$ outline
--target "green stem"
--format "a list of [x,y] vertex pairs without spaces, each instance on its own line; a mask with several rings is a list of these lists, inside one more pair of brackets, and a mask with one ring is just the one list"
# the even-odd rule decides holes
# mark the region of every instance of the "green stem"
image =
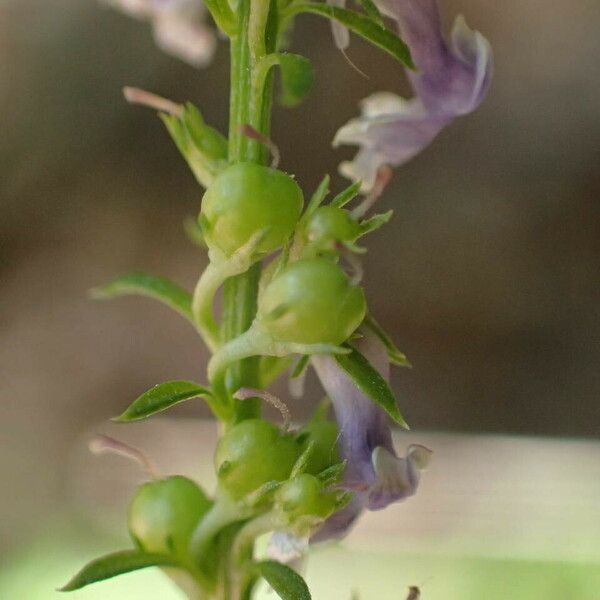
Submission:
[[[253,99],[254,64],[261,59],[265,49],[265,36],[269,3],[264,0],[240,0],[238,8],[239,27],[237,35],[231,38],[231,85],[229,141],[229,161],[233,163],[243,161],[263,163],[266,155],[259,143],[244,136],[240,129],[240,125],[251,124],[267,136],[263,123],[268,123],[264,116],[266,105],[270,110],[270,102],[265,102],[265,93]],[[257,263],[244,273],[229,279],[224,283],[222,336],[224,342],[239,336],[249,328],[255,315],[261,266]],[[231,392],[243,387],[257,387],[259,383],[259,362],[256,356],[234,363],[227,372],[226,388]],[[259,412],[258,401],[245,401],[236,403],[237,420],[257,416]]]

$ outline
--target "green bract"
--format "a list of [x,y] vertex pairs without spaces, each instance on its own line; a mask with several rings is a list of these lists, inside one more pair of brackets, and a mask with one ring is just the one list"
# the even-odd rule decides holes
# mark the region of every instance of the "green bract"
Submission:
[[339,431],[336,423],[331,421],[317,421],[319,422],[310,423],[302,429],[298,437],[302,441],[304,449],[312,442],[312,450],[307,461],[305,469],[307,473],[316,475],[320,473],[331,466],[340,462],[339,453],[337,447],[337,442]]
[[282,171],[253,163],[241,162],[228,167],[218,175],[203,196],[200,218],[200,222],[208,245],[217,248],[228,257],[255,236],[264,234],[256,250],[258,254],[265,254],[280,248],[292,234],[301,212],[303,203],[302,191],[292,177]]
[[183,558],[187,557],[190,538],[196,525],[212,504],[198,485],[188,478],[181,476],[172,476],[164,479],[148,482],[139,487],[129,507],[128,520],[129,531],[133,539],[147,552],[174,554]]
[[307,516],[317,517],[323,519],[329,516],[335,509],[337,505],[337,496],[333,493],[323,491],[323,484],[314,476],[306,473],[298,476],[285,483],[276,493],[275,502],[291,521]]
[[235,499],[239,499],[270,481],[282,481],[288,478],[301,451],[301,446],[292,435],[284,433],[272,423],[257,419],[250,419],[237,424],[228,431],[220,440],[217,446],[215,457],[215,465],[221,486]]
[[321,343],[340,344],[346,340],[360,324],[365,316],[366,304],[363,292],[358,286],[353,285],[339,266],[323,258],[299,260],[286,267],[265,289],[259,303],[259,316],[263,328],[277,341],[304,344],[316,344]]
[[309,242],[317,244],[320,247],[327,247],[332,245],[335,241],[346,242],[351,242],[357,239],[361,233],[361,228],[358,222],[353,219],[348,211],[334,206],[321,206],[312,215],[306,227],[306,235]]

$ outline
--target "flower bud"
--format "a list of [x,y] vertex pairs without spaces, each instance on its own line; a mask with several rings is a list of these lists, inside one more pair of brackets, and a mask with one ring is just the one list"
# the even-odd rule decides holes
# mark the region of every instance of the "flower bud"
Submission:
[[282,481],[288,478],[296,461],[301,453],[301,446],[293,436],[283,432],[270,422],[258,419],[249,419],[236,424],[218,441],[215,457],[215,465],[220,484],[234,499],[240,499],[270,481]]
[[132,538],[147,552],[175,554],[184,558],[188,552],[188,545],[193,531],[196,525],[212,504],[198,485],[188,478],[181,476],[172,476],[162,479],[148,482],[139,487],[130,505],[128,515],[128,526]]
[[266,254],[280,248],[292,234],[302,210],[303,196],[301,189],[292,177],[282,171],[252,163],[243,162],[229,166],[216,177],[203,196],[200,217],[200,222],[208,245],[217,248],[229,257],[256,235],[264,234],[256,249],[258,254]]
[[300,260],[289,265],[265,288],[259,304],[259,316],[263,328],[275,341],[305,344],[339,344],[345,341],[361,323],[365,315],[366,307],[364,295],[360,288],[352,284],[347,276],[337,264],[323,258]]

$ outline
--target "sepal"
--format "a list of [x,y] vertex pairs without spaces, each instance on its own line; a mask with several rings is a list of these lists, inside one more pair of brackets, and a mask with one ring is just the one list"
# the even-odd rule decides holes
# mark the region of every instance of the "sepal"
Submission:
[[160,117],[180,152],[185,159],[197,180],[203,187],[208,187],[216,175],[227,166],[227,160],[228,146],[226,138],[215,129],[205,123],[199,110],[192,103],[186,103],[181,109],[180,114],[160,113]]

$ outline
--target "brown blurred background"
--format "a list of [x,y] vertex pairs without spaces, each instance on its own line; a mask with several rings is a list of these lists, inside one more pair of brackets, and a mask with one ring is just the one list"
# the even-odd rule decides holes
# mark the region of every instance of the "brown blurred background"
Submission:
[[[120,90],[126,84],[146,88],[180,101],[190,99],[199,105],[209,123],[226,127],[227,55],[223,42],[212,66],[200,72],[161,54],[153,45],[149,28],[87,0],[0,0],[0,102],[3,132],[0,138],[1,266],[0,377],[0,552],[26,541],[65,499],[67,455],[80,433],[118,413],[140,392],[163,379],[202,378],[206,355],[190,327],[175,314],[147,299],[124,299],[97,305],[86,298],[87,289],[125,271],[143,270],[167,276],[191,288],[206,258],[182,234],[182,220],[198,211],[200,191],[153,112],[125,105]],[[398,171],[379,207],[397,211],[391,224],[370,238],[366,266],[366,290],[374,313],[391,331],[416,368],[394,372],[394,383],[402,409],[414,429],[596,437],[600,415],[598,267],[600,263],[600,72],[600,6],[597,0],[487,2],[483,0],[443,0],[446,18],[463,11],[470,25],[487,34],[496,52],[496,76],[489,98],[476,114],[453,123],[426,152]],[[294,48],[314,60],[318,76],[314,95],[295,111],[277,110],[273,135],[282,150],[283,164],[309,190],[353,150],[332,151],[329,144],[337,128],[357,113],[357,101],[376,90],[408,91],[403,74],[393,62],[354,37],[349,55],[370,78],[363,78],[333,49],[327,23],[305,16],[297,26]],[[304,403],[291,408],[299,417],[320,397],[313,381]],[[201,408],[183,407],[172,414],[200,414]]]

